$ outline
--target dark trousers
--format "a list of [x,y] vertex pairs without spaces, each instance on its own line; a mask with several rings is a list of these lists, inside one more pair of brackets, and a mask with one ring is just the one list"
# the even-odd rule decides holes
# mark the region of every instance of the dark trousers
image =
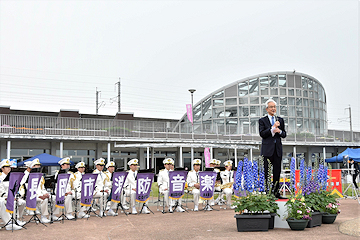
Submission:
[[265,174],[266,186],[268,186],[268,181],[267,183],[268,177],[268,160],[267,162],[268,158],[273,167],[273,187],[272,189],[275,195],[275,196],[279,196],[278,189],[279,191],[279,186],[281,169],[281,165],[282,157],[277,155],[276,150],[275,150],[272,156],[264,156],[264,166]]
[[356,172],[352,175],[353,179],[353,182],[355,186],[355,188],[358,188],[356,181],[357,175],[360,173],[358,171],[354,171]]

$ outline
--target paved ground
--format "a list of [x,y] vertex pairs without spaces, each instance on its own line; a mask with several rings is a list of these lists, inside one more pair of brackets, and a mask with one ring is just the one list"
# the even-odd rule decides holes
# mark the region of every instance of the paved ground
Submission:
[[339,230],[340,225],[348,230],[347,233],[355,232],[355,235],[360,233],[359,221],[353,219],[360,218],[360,206],[355,200],[349,199],[344,199],[340,201],[341,205],[341,213],[337,218],[334,224],[324,224],[320,227],[308,228],[303,231],[292,231],[289,229],[274,229],[267,232],[237,232],[236,223],[233,210],[228,210],[220,209],[220,211],[195,212],[183,213],[164,214],[156,211],[156,206],[150,206],[155,214],[129,215],[120,214],[120,216],[100,218],[93,216],[88,220],[66,221],[62,223],[47,224],[47,227],[33,223],[27,224],[27,229],[11,232],[4,229],[0,229],[0,239],[98,239],[187,239],[191,238],[198,239],[291,239],[360,239],[357,237],[343,234]]

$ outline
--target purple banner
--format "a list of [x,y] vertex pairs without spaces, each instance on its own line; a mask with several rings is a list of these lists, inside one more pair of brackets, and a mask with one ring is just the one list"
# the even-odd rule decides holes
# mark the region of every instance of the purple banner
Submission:
[[154,177],[154,173],[138,173],[137,176],[137,180],[136,197],[136,201],[139,202],[144,203],[149,199],[152,182]]
[[112,192],[111,201],[118,203],[120,202],[121,194],[123,187],[123,185],[128,174],[128,172],[114,172],[112,178],[113,176]]
[[90,174],[85,174],[82,176],[81,195],[81,200],[80,205],[83,206],[90,207],[92,202],[93,196],[94,191],[96,182],[98,175],[99,174],[94,174],[88,173]]
[[169,180],[170,184],[169,189],[169,198],[174,199],[176,200],[181,198],[184,194],[185,183],[187,178],[187,171],[170,171],[169,174]]
[[30,173],[28,179],[28,188],[26,196],[26,207],[27,209],[32,211],[36,211],[36,206],[37,192],[39,185],[40,180],[42,176],[42,173]]
[[211,200],[213,197],[214,188],[217,174],[216,172],[205,171],[199,173],[200,189],[200,198],[204,200]]
[[6,211],[10,213],[13,213],[14,209],[14,205],[15,195],[17,194],[20,184],[21,181],[24,175],[24,173],[20,172],[11,172],[9,178],[9,183],[8,194],[7,198]]
[[57,184],[56,199],[56,203],[55,207],[62,208],[63,210],[64,206],[66,189],[70,175],[70,174],[65,173],[63,174],[58,174],[57,179]]

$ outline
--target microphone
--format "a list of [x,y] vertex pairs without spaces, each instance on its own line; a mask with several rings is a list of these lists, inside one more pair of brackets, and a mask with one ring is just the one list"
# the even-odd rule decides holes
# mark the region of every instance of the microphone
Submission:
[[278,121],[278,116],[275,114],[274,113],[275,120]]

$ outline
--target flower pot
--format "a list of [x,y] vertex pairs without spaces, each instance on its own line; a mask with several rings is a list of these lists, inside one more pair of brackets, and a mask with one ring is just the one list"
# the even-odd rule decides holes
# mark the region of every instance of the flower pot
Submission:
[[306,227],[308,223],[308,220],[300,219],[301,220],[295,219],[286,219],[286,222],[287,220],[289,226],[291,229],[292,230],[301,231],[299,230],[304,230]]
[[270,213],[271,219],[270,217],[269,224],[269,229],[274,229],[275,217],[276,216],[278,215],[275,213]]
[[323,213],[322,218],[322,223],[326,224],[330,224],[334,223],[335,220],[337,216],[337,214]]
[[269,221],[271,217],[270,214],[257,214],[253,215],[243,214],[237,214],[234,216],[236,219],[238,232],[255,231],[268,231],[269,227]]
[[312,219],[311,221],[310,219],[307,225],[307,228],[311,228],[317,226],[321,226],[322,220],[322,213],[320,212],[313,212],[311,217]]

